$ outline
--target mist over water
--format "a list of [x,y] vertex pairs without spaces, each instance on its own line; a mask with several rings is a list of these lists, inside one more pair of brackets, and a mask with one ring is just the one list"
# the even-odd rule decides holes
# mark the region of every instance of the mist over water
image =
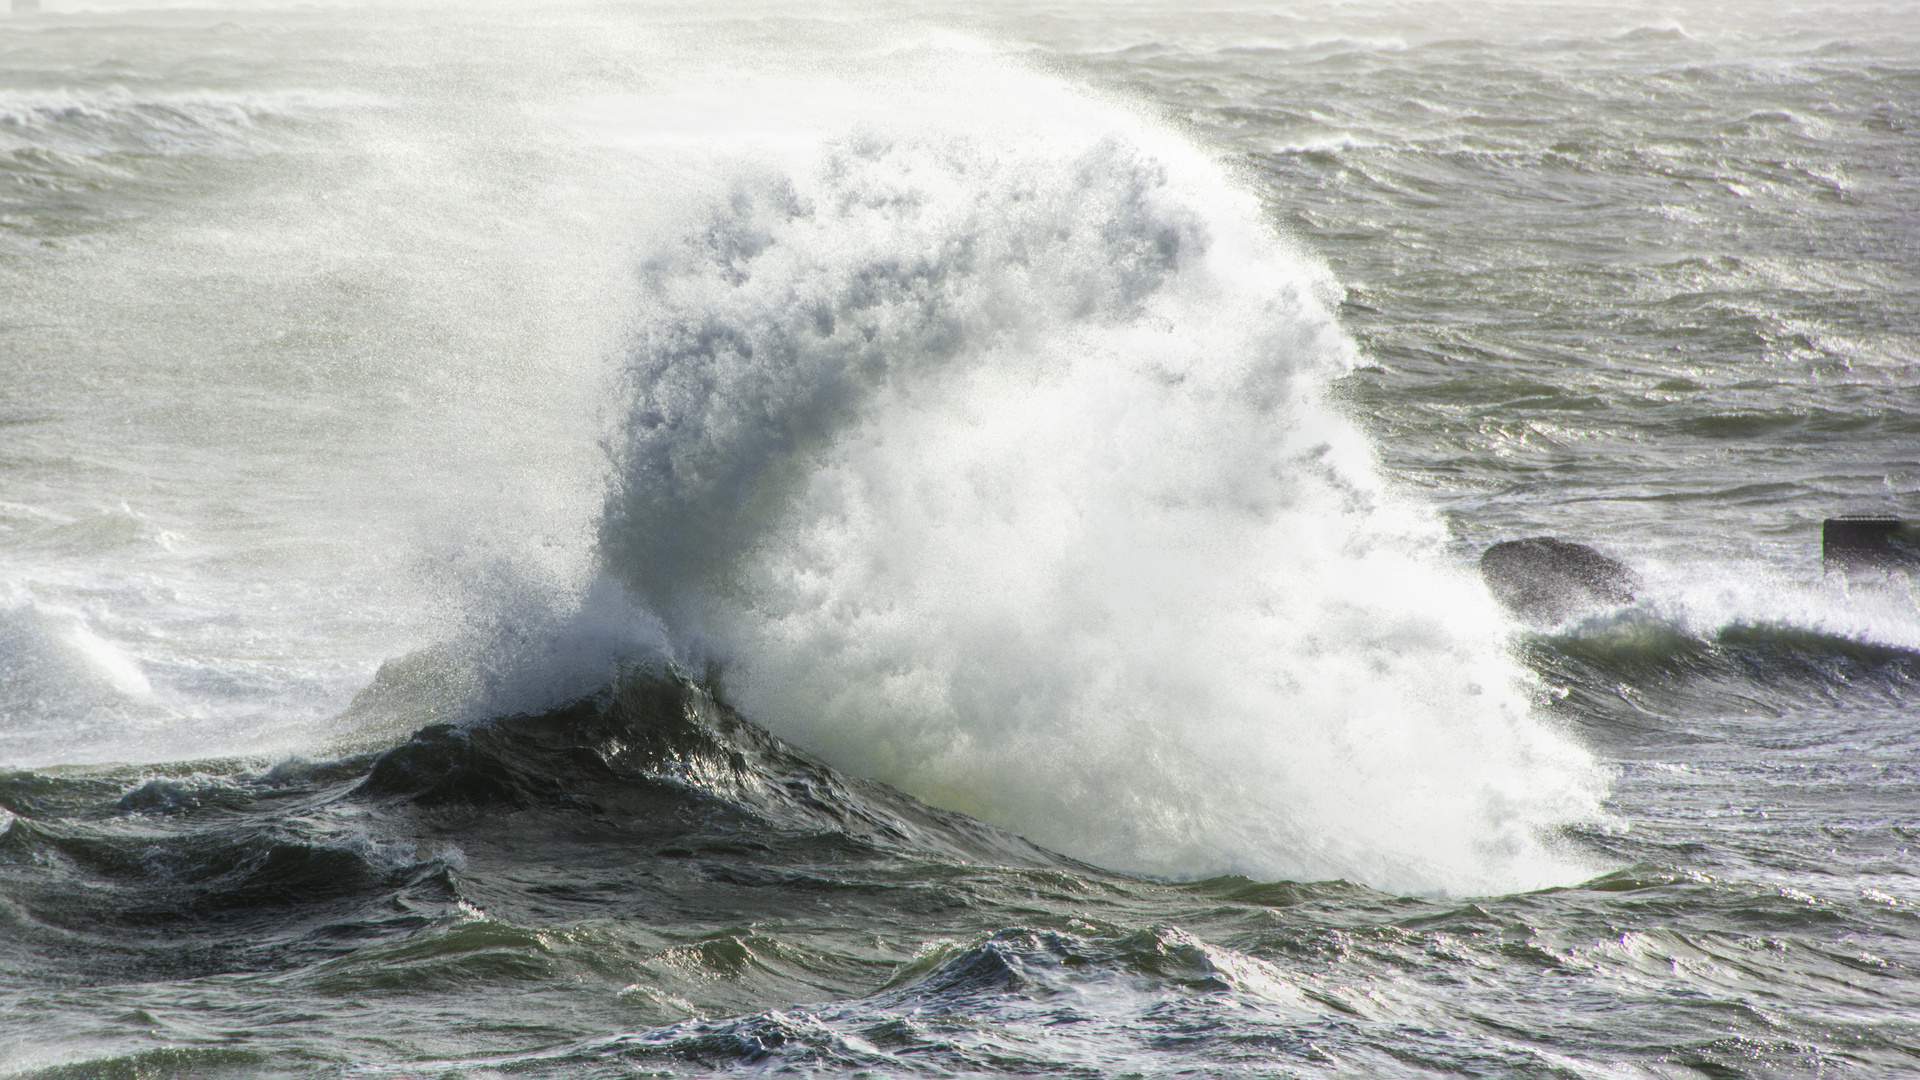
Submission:
[[[1920,635],[1912,575],[1824,573],[1818,521],[1849,510],[1916,515],[1916,206],[1910,118],[1920,106],[1920,19],[1909,5],[1310,4],[1213,11],[1139,4],[929,7],[86,7],[48,0],[49,12],[0,19],[0,907],[2,1076],[141,1069],[161,1075],[697,1075],[774,1068],[897,1075],[1897,1074],[1920,1045],[1912,714]],[[1490,542],[1546,533],[1597,546],[1632,566],[1635,598],[1536,626],[1500,609],[1473,564]]]

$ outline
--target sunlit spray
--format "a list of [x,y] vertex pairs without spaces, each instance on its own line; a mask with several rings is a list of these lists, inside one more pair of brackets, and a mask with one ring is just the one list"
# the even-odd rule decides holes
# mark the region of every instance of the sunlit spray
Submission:
[[1351,878],[1392,889],[1499,891],[1578,878],[1548,850],[1554,827],[1595,816],[1602,783],[1588,757],[1531,717],[1485,589],[1442,564],[1436,521],[1383,487],[1366,444],[1317,397],[1355,354],[1325,305],[1334,288],[1322,268],[1292,252],[1203,153],[1124,111],[982,62],[972,107],[911,110],[914,123],[862,122],[808,151],[744,155],[692,228],[645,260],[625,391],[631,405],[611,443],[618,476],[602,524],[602,553],[639,602],[662,619],[679,663],[722,667],[726,694],[749,715],[836,764],[1102,864],[1159,873]]

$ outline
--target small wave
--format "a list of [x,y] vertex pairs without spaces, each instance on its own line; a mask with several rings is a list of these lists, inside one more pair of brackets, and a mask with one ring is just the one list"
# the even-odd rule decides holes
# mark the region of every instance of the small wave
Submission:
[[1696,39],[1678,24],[1669,22],[1665,24],[1641,26],[1615,35],[1608,40],[1618,43],[1627,44],[1637,44],[1690,42]]
[[399,940],[376,944],[289,977],[303,987],[328,994],[456,992],[465,988],[580,980],[626,985],[619,993],[622,1000],[667,1011],[696,1012],[681,993],[713,999],[713,984],[732,984],[741,1003],[773,997],[807,997],[834,993],[850,978],[872,978],[865,966],[846,957],[828,955],[741,928],[701,936],[695,941],[675,944],[672,933],[614,921],[595,920],[548,926],[526,926],[498,919],[470,905],[460,905],[454,917]]
[[71,723],[152,696],[152,686],[136,660],[96,632],[83,612],[36,599],[27,588],[17,585],[0,594],[0,711]]
[[[1264,1022],[1310,1021],[1341,1013],[1300,992],[1277,967],[1206,942],[1177,927],[1164,927],[1105,940],[1018,926],[1002,929],[972,943],[934,945],[906,964],[888,985],[860,1000],[770,1012],[729,1020],[695,1019],[649,1031],[593,1040],[514,1060],[523,1062],[616,1059],[898,1071],[909,1062],[939,1062],[949,1068],[1052,1074],[1063,1071],[1062,1047],[1030,1046],[1023,1056],[1011,1056],[1022,1039],[996,1040],[982,1017],[1020,1026],[1042,1021],[1035,1011],[1094,1024],[1070,1005],[1043,1003],[1072,1001],[1082,990],[1139,1004],[1162,1003],[1167,990],[1177,995],[1227,995],[1258,1003]],[[973,1022],[955,1025],[949,1019],[968,1016]],[[1092,1041],[1112,1045],[1109,1032]]]
[[378,103],[374,99],[350,94],[297,92],[230,94],[208,91],[138,92],[120,84],[90,90],[0,91],[0,153],[19,154],[30,150],[84,159],[113,154],[170,155],[250,147],[263,149],[274,146],[269,131],[273,122],[310,120],[343,107],[367,107]]
[[1661,707],[1683,714],[1731,701],[1738,711],[1779,709],[1810,702],[1859,699],[1864,694],[1878,695],[1891,703],[1909,702],[1920,687],[1920,651],[1789,624],[1734,622],[1701,635],[1643,612],[1629,612],[1589,622],[1559,634],[1532,637],[1521,650],[1547,681],[1589,706],[1578,713],[1601,718],[1615,711],[1609,706],[1624,685],[1637,693],[1660,693]]
[[351,95],[292,92],[233,94],[212,90],[163,91],[114,85],[44,91],[0,91],[0,176],[12,190],[0,203],[9,209],[4,232],[45,239],[70,236],[91,215],[107,221],[126,213],[125,184],[143,182],[167,187],[181,183],[184,174],[152,164],[187,157],[246,159],[307,147],[336,109],[369,105]]
[[182,1076],[257,1075],[274,1071],[274,1054],[230,1047],[188,1046],[184,1047],[162,1047],[111,1055],[61,1055],[69,1059],[60,1064],[44,1065],[33,1063],[23,1070],[11,1073],[16,1080],[92,1080],[97,1077],[116,1076]]
[[180,535],[163,527],[148,516],[123,503],[119,506],[100,509],[76,518],[64,519],[49,519],[20,538],[22,548],[43,550],[57,557],[77,557],[99,559],[118,549],[175,550],[183,540]]

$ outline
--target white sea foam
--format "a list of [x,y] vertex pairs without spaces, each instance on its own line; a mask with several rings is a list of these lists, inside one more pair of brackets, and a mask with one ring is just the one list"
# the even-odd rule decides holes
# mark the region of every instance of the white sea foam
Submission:
[[1036,78],[981,65],[969,107],[910,109],[928,121],[881,125],[746,164],[701,224],[646,264],[648,310],[631,352],[631,414],[613,446],[621,475],[602,532],[604,554],[666,629],[681,663],[723,662],[727,694],[750,715],[840,765],[1106,865],[1168,873],[1351,878],[1398,890],[1505,890],[1577,878],[1543,843],[1554,826],[1596,815],[1601,781],[1586,755],[1530,717],[1485,590],[1441,565],[1433,518],[1383,489],[1362,438],[1315,400],[1322,381],[1351,365],[1354,351],[1326,309],[1326,272],[1291,253],[1203,154],[1132,116]]
[[1641,561],[1640,569],[1647,582],[1642,607],[1690,635],[1709,639],[1734,626],[1788,627],[1911,652],[1920,650],[1920,580],[1899,569],[1822,572],[1810,559],[1745,559],[1708,562],[1691,553],[1672,553]]

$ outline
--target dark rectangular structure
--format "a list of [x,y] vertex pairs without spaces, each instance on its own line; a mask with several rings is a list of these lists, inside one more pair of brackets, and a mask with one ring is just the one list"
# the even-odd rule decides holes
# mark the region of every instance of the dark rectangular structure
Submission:
[[1886,568],[1920,565],[1920,548],[1917,525],[1892,516],[1849,515],[1824,520],[1822,532],[1823,563],[1827,569]]

